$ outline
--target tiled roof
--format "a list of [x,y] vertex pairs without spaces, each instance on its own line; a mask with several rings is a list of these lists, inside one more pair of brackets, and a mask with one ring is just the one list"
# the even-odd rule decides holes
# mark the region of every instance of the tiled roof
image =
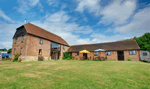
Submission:
[[60,37],[48,31],[46,31],[46,30],[34,25],[30,23],[28,23],[22,26],[26,27],[25,28],[27,32],[27,33],[37,36],[50,40],[55,42],[69,46],[67,42]]
[[132,41],[118,41],[114,42],[102,43],[92,44],[78,45],[70,46],[70,49],[69,47],[68,52],[77,52],[85,49],[89,51],[93,51],[97,49],[103,49],[111,51],[117,51],[121,50],[119,51],[124,50],[139,50],[140,48],[136,41],[134,40],[130,40]]

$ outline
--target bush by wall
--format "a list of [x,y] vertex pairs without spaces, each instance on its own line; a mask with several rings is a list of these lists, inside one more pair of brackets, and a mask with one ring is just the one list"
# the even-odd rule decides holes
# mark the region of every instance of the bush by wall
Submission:
[[71,60],[72,59],[72,55],[69,55],[69,52],[65,52],[64,54],[63,52],[63,59],[66,60]]
[[13,62],[18,61],[18,59],[20,55],[21,54],[16,53],[18,54],[15,54],[13,61]]
[[128,61],[132,61],[130,56],[128,59]]

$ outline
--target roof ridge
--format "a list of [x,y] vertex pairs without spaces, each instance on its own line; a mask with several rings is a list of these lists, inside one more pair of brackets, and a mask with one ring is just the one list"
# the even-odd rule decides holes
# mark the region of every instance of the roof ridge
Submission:
[[135,40],[121,40],[123,41],[117,41],[109,42],[99,43],[89,44],[85,44],[73,45],[70,46],[80,46],[85,45],[89,45],[102,44],[111,43],[120,42],[133,41]]

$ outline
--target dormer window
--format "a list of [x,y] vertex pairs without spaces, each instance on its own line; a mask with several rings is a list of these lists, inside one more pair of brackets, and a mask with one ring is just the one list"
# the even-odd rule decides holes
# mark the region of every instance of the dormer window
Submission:
[[41,37],[40,42],[41,45],[43,43],[43,39]]
[[24,36],[22,36],[22,43],[24,39]]

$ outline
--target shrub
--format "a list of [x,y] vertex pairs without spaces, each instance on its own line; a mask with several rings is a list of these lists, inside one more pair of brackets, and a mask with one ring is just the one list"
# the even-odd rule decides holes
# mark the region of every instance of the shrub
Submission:
[[63,52],[63,59],[71,60],[72,59],[72,55],[69,55],[69,52],[65,52],[64,54]]
[[132,61],[130,56],[128,59],[128,61]]
[[13,61],[13,62],[18,61],[18,59],[20,55],[21,54],[16,53],[18,54],[15,54]]

